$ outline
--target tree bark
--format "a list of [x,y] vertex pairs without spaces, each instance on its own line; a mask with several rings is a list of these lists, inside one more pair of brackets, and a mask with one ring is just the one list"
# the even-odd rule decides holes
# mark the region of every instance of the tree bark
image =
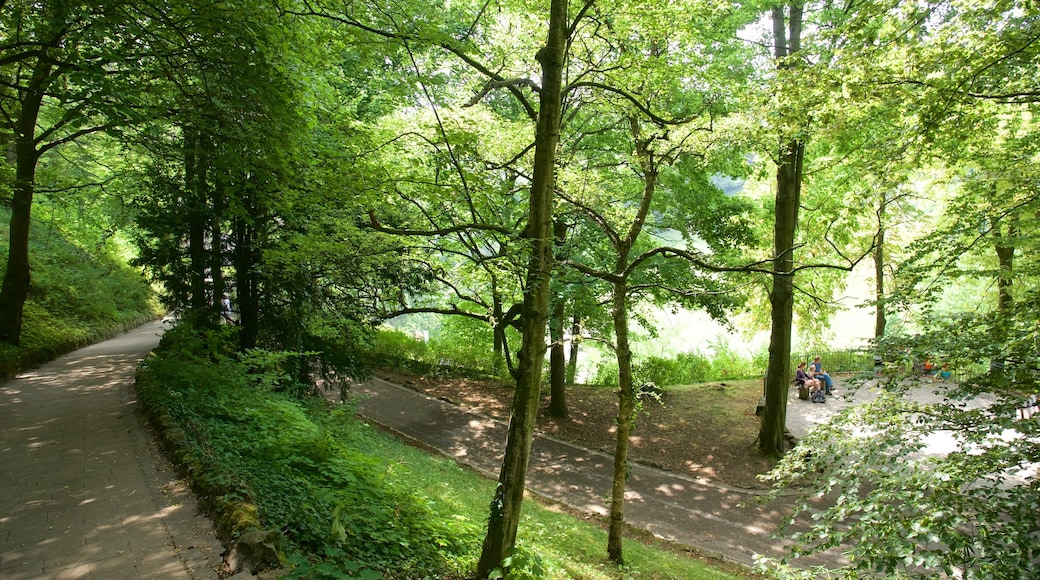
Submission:
[[536,419],[546,345],[545,340],[553,259],[552,217],[555,155],[559,140],[562,100],[562,82],[565,59],[567,26],[567,0],[551,0],[547,41],[536,57],[543,69],[539,111],[535,140],[535,155],[526,234],[529,244],[529,256],[521,324],[522,342],[513,407],[508,429],[506,449],[496,491],[491,503],[487,532],[477,567],[477,577],[486,578],[514,548],[526,482],[526,476]]
[[759,437],[759,449],[768,456],[779,457],[785,452],[786,404],[789,389],[790,361],[792,339],[794,292],[793,282],[794,244],[800,199],[800,186],[804,145],[798,141],[793,141],[788,144],[777,171],[777,185],[774,232],[775,248],[773,283],[769,298],[771,307],[771,329],[766,381],[766,404],[762,419]]
[[568,386],[574,386],[576,379],[576,372],[579,353],[580,338],[581,334],[581,320],[579,314],[574,314],[572,321],[571,331],[570,352],[567,364],[565,384]]
[[492,308],[493,330],[493,370],[496,375],[500,374],[503,369],[506,365],[506,347],[505,328],[502,323],[504,312],[503,305],[496,286],[493,281],[492,286],[492,297],[493,303]]
[[[223,189],[218,182],[213,185],[211,197],[210,234],[210,275],[212,279],[212,287],[215,313],[219,320],[224,315],[223,296],[228,293],[223,271],[225,262],[223,238],[223,229],[225,208],[225,195]],[[207,183],[209,179],[207,173],[202,173],[203,183]]]
[[631,435],[636,397],[632,371],[632,356],[628,337],[627,282],[621,281],[613,285],[612,312],[616,343],[616,355],[618,367],[618,403],[617,429],[614,456],[607,550],[609,558],[618,565],[623,564],[624,497],[628,470],[629,439]]
[[550,399],[548,411],[551,416],[558,418],[566,418],[568,414],[566,399],[566,366],[564,342],[564,326],[565,306],[564,302],[560,297],[556,297],[553,306],[553,312],[549,322],[551,347],[550,352]]
[[[992,333],[997,342],[1003,344],[1007,339],[1009,330],[1005,323],[1010,319],[1010,311],[1013,306],[1013,296],[1011,292],[1014,264],[1014,256],[1015,250],[1013,238],[1017,235],[1016,215],[1012,214],[1008,219],[1007,235],[1001,234],[1002,223],[996,223],[993,232],[996,239],[995,248],[998,260],[998,269],[997,278],[998,294],[997,311],[1002,314]],[[1003,356],[990,361],[990,371],[994,378],[1000,383],[1004,381],[1004,372],[1006,368],[1006,360]],[[998,193],[994,187],[994,194]]]
[[189,128],[185,130],[184,151],[186,209],[188,213],[188,253],[190,265],[190,306],[195,316],[205,320],[213,302],[207,298],[206,285],[206,272],[208,264],[205,258],[205,190],[201,175],[204,157],[201,153],[201,139],[197,131]]
[[881,205],[878,212],[879,224],[876,247],[873,255],[875,270],[875,288],[876,296],[875,339],[883,338],[887,324],[884,277],[885,256],[884,250],[886,227],[884,219],[887,202],[886,196],[883,195]]
[[[566,398],[566,360],[564,344],[565,299],[557,293],[553,301],[553,311],[549,321],[551,347],[550,354],[550,399],[548,411],[551,416],[558,418],[566,418],[568,414]],[[559,254],[565,242],[567,229],[566,223],[560,220],[555,220],[553,227],[554,241]],[[563,259],[563,255],[556,255],[557,263]]]
[[626,235],[616,246],[617,253],[614,274],[619,278],[612,283],[612,315],[616,344],[616,356],[618,367],[618,413],[608,531],[608,557],[617,564],[623,564],[624,497],[628,472],[629,441],[633,427],[637,396],[632,369],[632,356],[629,339],[628,314],[628,284],[626,276],[631,251],[640,235],[650,208],[656,188],[658,169],[649,146],[653,139],[642,139],[639,121],[634,116],[630,120],[632,138],[636,144],[636,152],[643,175],[643,190],[639,207]]
[[259,252],[255,232],[255,226],[242,216],[235,219],[235,246],[234,253],[236,290],[237,294],[241,329],[239,337],[240,349],[245,350],[256,347],[259,336],[259,304],[257,270]]
[[[794,246],[800,200],[804,143],[798,139],[791,139],[784,144],[778,158],[774,232],[774,252],[772,286],[769,298],[771,306],[771,331],[765,390],[766,399],[758,439],[759,450],[769,457],[780,457],[786,450],[786,407],[789,384],[794,302]],[[801,29],[801,6],[790,5],[790,22],[785,30],[784,7],[773,8],[773,20],[775,40],[775,55],[780,68],[790,66],[786,58],[799,50]]]
[[1006,235],[1002,235],[999,223],[994,230],[994,234],[997,240],[995,246],[999,267],[997,280],[998,290],[998,300],[997,309],[1001,312],[1007,312],[1013,305],[1012,285],[1013,281],[1014,259],[1015,248],[1013,239],[1017,234],[1017,228],[1014,214],[1008,218],[1009,222]]

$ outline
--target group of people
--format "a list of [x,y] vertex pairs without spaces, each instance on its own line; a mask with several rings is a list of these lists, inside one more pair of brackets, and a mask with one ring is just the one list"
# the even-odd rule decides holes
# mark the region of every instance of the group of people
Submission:
[[804,361],[800,362],[796,370],[795,381],[798,386],[803,386],[809,390],[809,399],[815,403],[826,403],[826,396],[833,394],[834,390],[833,381],[829,374],[823,370],[821,356],[816,356],[811,363],[807,365]]

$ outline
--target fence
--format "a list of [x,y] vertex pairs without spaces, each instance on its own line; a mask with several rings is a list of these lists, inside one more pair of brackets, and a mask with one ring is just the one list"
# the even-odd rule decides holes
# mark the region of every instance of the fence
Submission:
[[873,371],[875,367],[874,355],[871,351],[857,350],[840,350],[836,351],[828,351],[796,354],[792,353],[792,368],[796,367],[799,362],[811,362],[815,356],[820,356],[825,370],[830,373],[855,373]]

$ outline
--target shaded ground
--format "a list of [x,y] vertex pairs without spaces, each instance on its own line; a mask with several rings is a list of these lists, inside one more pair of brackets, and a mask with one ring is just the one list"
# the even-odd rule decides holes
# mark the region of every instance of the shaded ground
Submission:
[[[765,487],[755,477],[771,468],[772,462],[759,455],[754,446],[760,424],[753,411],[761,393],[761,380],[744,380],[666,388],[659,401],[647,400],[638,418],[631,444],[630,457],[634,460],[672,471],[744,488]],[[613,389],[598,387],[576,386],[568,389],[569,418],[557,419],[547,414],[548,397],[543,395],[538,427],[543,433],[590,448],[611,453],[615,445],[617,398]],[[379,370],[377,376],[504,421],[508,420],[513,391],[511,384],[467,379],[412,376],[395,371]]]

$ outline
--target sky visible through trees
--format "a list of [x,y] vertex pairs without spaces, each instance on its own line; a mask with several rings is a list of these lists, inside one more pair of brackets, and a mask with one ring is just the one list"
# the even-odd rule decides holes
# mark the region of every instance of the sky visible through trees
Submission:
[[[981,484],[1037,458],[1036,438],[1013,418],[1016,401],[1037,390],[1037,231],[1040,137],[1034,117],[1040,95],[1040,8],[1034,2],[966,0],[828,2],[587,0],[381,3],[308,0],[128,3],[0,0],[0,142],[6,151],[0,202],[12,210],[0,303],[0,342],[19,344],[26,301],[33,300],[28,224],[48,214],[93,235],[101,247],[116,238],[136,240],[136,263],[161,285],[165,302],[192,325],[218,328],[224,294],[234,305],[237,348],[307,353],[284,363],[302,386],[362,374],[359,353],[379,324],[405,313],[466,320],[517,384],[516,456],[504,466],[479,572],[485,576],[512,547],[530,429],[527,405],[539,399],[547,340],[567,329],[605,346],[618,363],[619,422],[630,420],[629,328],[651,328],[647,311],[677,309],[751,333],[772,327],[762,453],[784,457],[785,482],[817,472],[843,477],[843,484],[811,478],[825,489],[852,499],[861,485],[891,492],[857,502],[855,513],[829,514],[820,527],[866,521],[881,501],[912,504],[904,525],[921,531],[907,544],[905,527],[876,529],[877,541],[856,551],[849,567],[907,573],[961,570],[1000,575],[996,554],[1014,554],[1012,571],[1036,568],[1036,532],[1008,513],[1038,504],[1036,482],[1005,491]],[[986,463],[965,452],[925,466],[954,482],[926,499],[904,495],[937,482],[914,480],[909,469],[891,481],[787,451],[781,438],[791,347],[820,348],[850,335],[864,338],[895,369],[932,356],[964,369],[964,380],[943,405],[927,410],[898,404],[876,417],[847,417],[874,429],[883,417],[931,417],[920,427],[884,430],[887,453],[903,451],[927,428],[953,430],[966,449],[986,448]],[[955,404],[959,396],[984,391],[996,396],[985,428]],[[851,431],[829,443],[865,466],[886,456],[856,440]],[[843,295],[856,296],[870,323],[842,323]],[[955,509],[965,516],[928,525],[929,510]],[[719,189],[720,179],[744,182],[740,193]],[[623,562],[620,546],[611,541],[610,557]]]

